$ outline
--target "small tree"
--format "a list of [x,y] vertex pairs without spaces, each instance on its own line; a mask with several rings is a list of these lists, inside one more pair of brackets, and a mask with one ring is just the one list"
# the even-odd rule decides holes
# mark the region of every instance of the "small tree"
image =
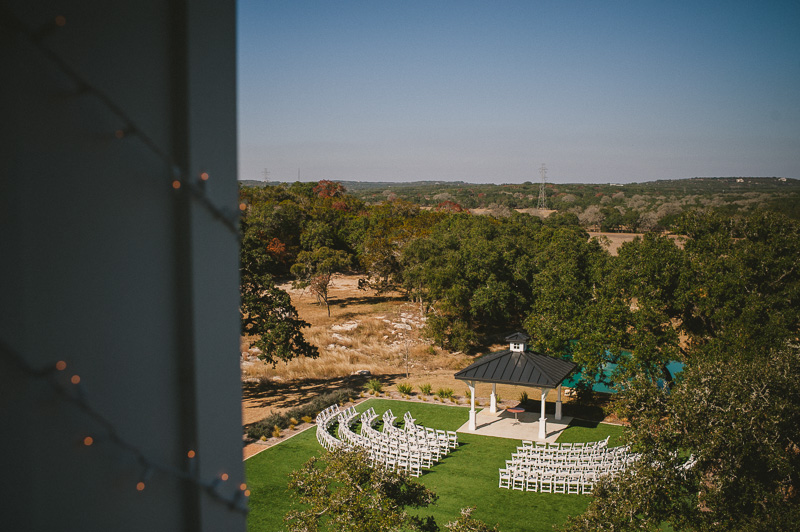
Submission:
[[456,521],[448,522],[445,526],[449,532],[499,532],[498,526],[491,527],[487,524],[470,516],[475,509],[474,507],[461,508],[461,515]]
[[277,287],[269,274],[261,275],[243,275],[240,286],[242,325],[242,332],[259,338],[252,344],[262,351],[258,358],[274,365],[279,361],[287,361],[297,356],[318,357],[319,353],[317,348],[309,343],[302,334],[302,328],[310,326],[305,320],[300,319],[288,293]]
[[310,251],[303,251],[298,255],[297,262],[291,267],[291,271],[298,279],[293,285],[298,288],[309,287],[320,303],[325,303],[328,316],[330,316],[329,297],[328,291],[333,274],[347,269],[351,263],[351,257],[346,251],[336,250],[323,246]]
[[438,498],[432,491],[411,479],[406,473],[371,467],[363,451],[336,450],[319,457],[313,457],[299,470],[291,474],[289,488],[298,495],[297,501],[305,507],[290,511],[284,519],[290,532],[314,532],[321,531],[354,532],[381,532],[405,530],[430,531],[439,530],[432,517],[423,518],[407,514],[406,508],[419,508],[426,507]]

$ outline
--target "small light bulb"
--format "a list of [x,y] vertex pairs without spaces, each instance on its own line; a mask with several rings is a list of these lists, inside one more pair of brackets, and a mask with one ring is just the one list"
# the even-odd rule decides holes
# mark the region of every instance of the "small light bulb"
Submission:
[[226,481],[228,480],[229,476],[227,473],[224,473],[220,475],[221,480]]
[[83,441],[84,445],[87,446],[91,446],[93,443],[93,438],[90,436],[86,436]]
[[136,487],[137,491],[143,491],[145,488],[145,483],[142,481],[141,481],[137,483]]
[[190,458],[194,458],[196,456],[196,452],[193,450],[189,450],[187,454],[188,457]]
[[66,18],[62,15],[60,15],[55,17],[55,24],[60,27],[61,27],[65,26],[66,22]]
[[202,172],[200,175],[201,180],[206,181],[209,179],[209,174],[206,172]]
[[243,483],[239,485],[240,490],[245,491],[247,489],[247,485],[244,483]]
[[246,210],[247,209],[247,205],[244,203],[240,203],[239,205],[239,209],[242,211]]
[[71,380],[72,384],[77,384],[79,383],[81,379],[79,375],[75,374],[77,375],[73,375],[70,380]]
[[62,370],[66,369],[66,362],[62,360],[63,361],[58,361],[56,364],[56,369],[60,371],[64,371]]
[[249,497],[251,493],[249,489],[244,491],[244,495],[247,497]]
[[177,190],[178,189],[181,187],[181,182],[178,180],[174,180],[172,183],[172,187]]

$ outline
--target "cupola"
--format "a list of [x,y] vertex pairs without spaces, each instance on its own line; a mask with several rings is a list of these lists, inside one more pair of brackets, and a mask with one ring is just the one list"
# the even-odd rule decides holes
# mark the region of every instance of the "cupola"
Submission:
[[511,335],[510,335],[505,338],[506,341],[510,342],[510,350],[513,352],[522,352],[526,351],[527,346],[527,342],[530,337],[524,333],[517,332]]

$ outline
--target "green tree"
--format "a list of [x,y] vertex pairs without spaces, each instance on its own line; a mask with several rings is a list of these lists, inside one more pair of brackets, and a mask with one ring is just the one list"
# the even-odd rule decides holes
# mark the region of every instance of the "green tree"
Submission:
[[411,242],[404,250],[401,259],[403,270],[403,286],[412,299],[419,300],[423,309],[433,314],[434,319],[430,319],[426,329],[428,336],[455,349],[466,351],[475,344],[478,330],[501,326],[505,329],[520,321],[525,303],[521,299],[528,291],[517,287],[514,272],[518,257],[524,253],[525,248],[515,241],[532,228],[542,224],[528,216],[517,216],[502,220],[455,213],[441,220],[427,237]]
[[643,378],[632,383],[620,406],[620,413],[629,419],[628,441],[640,454],[639,462],[617,479],[605,479],[596,487],[593,500],[584,514],[571,518],[563,530],[574,532],[587,531],[659,530],[665,521],[677,530],[770,531],[795,529],[800,516],[800,499],[796,487],[800,464],[797,442],[800,437],[800,353],[796,345],[768,353],[756,360],[748,353],[728,354],[737,363],[723,364],[713,358],[687,367],[682,378],[669,393]]
[[660,388],[646,370],[621,383],[625,388],[619,399],[619,414],[631,422],[625,436],[642,459],[619,479],[602,481],[586,514],[572,520],[566,530],[655,530],[665,521],[680,530],[790,530],[800,520],[800,499],[795,483],[800,473],[800,350],[796,344],[800,327],[800,273],[797,266],[800,253],[800,224],[782,216],[760,212],[746,217],[726,218],[714,213],[692,213],[680,221],[688,238],[685,244],[685,275],[677,276],[666,267],[678,252],[655,238],[632,247],[651,250],[638,256],[639,271],[628,278],[654,316],[632,325],[644,329],[637,353],[661,360],[676,343],[666,325],[658,326],[664,316],[679,315],[670,323],[684,335],[685,369],[670,389]]
[[597,298],[606,303],[606,308],[616,308],[616,315],[609,320],[607,316],[597,316],[607,338],[615,339],[610,344],[630,352],[629,356],[618,356],[614,360],[619,366],[617,380],[623,382],[637,374],[642,374],[654,382],[661,378],[668,382],[672,379],[666,365],[671,361],[684,361],[686,353],[681,346],[680,327],[686,299],[684,293],[689,273],[688,260],[685,253],[672,239],[665,236],[649,233],[621,246],[617,257],[611,258],[604,285]]
[[729,218],[713,213],[693,213],[684,217],[680,223],[681,231],[687,235],[685,247],[689,262],[691,286],[686,290],[682,326],[692,346],[704,346],[723,359],[726,352],[767,352],[784,344],[787,339],[796,338],[800,316],[800,223],[778,214],[758,212],[748,216]]
[[322,246],[313,250],[300,252],[297,258],[297,262],[291,267],[291,272],[298,278],[294,285],[299,288],[309,287],[316,296],[319,303],[324,302],[329,316],[330,316],[329,296],[329,288],[333,274],[345,270],[350,267],[351,257],[347,252]]
[[256,337],[253,345],[261,350],[259,358],[274,365],[279,361],[286,361],[298,356],[318,357],[318,349],[307,342],[302,333],[302,329],[310,325],[299,318],[288,294],[276,286],[272,273],[284,271],[289,254],[284,243],[273,235],[279,232],[264,213],[272,212],[272,208],[264,208],[266,198],[277,192],[269,189],[252,191],[248,194],[251,203],[240,224],[242,239],[240,250],[240,308],[243,333]]
[[316,358],[319,354],[316,347],[308,343],[301,330],[310,324],[300,319],[288,293],[277,287],[269,274],[243,276],[240,285],[242,324],[242,333],[257,337],[253,345],[262,351],[258,358],[274,365],[279,361],[287,361],[298,356]]
[[297,500],[303,507],[289,512],[284,519],[290,532],[315,532],[319,531],[352,532],[384,532],[405,530],[432,531],[439,530],[432,517],[423,518],[408,514],[405,508],[424,508],[436,501],[437,497],[431,490],[413,481],[406,473],[369,466],[366,454],[362,451],[337,450],[318,457],[313,457],[299,470],[292,473],[289,488],[298,495]]
[[441,216],[437,213],[422,210],[417,206],[401,200],[396,200],[372,207],[367,215],[354,219],[350,233],[351,245],[358,250],[360,264],[368,276],[371,286],[381,291],[394,288],[400,280],[402,269],[400,258],[405,247],[411,242],[428,234],[431,228]]
[[610,257],[606,251],[579,226],[557,225],[553,227],[547,226],[531,243],[532,251],[529,259],[518,264],[519,275],[525,278],[531,294],[531,306],[524,321],[525,328],[532,337],[531,346],[538,351],[557,357],[568,355],[583,368],[584,379],[593,382],[596,376],[600,376],[610,353],[619,354],[621,349],[617,326],[620,322],[620,315],[624,310],[620,302],[612,298],[599,297],[607,278]]

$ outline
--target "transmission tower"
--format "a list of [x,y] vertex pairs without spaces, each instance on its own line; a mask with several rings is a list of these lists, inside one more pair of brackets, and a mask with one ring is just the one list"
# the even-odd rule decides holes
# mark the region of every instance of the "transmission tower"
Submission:
[[547,170],[545,164],[542,164],[540,169],[541,181],[537,209],[539,210],[543,210],[547,209],[546,198],[546,174]]

